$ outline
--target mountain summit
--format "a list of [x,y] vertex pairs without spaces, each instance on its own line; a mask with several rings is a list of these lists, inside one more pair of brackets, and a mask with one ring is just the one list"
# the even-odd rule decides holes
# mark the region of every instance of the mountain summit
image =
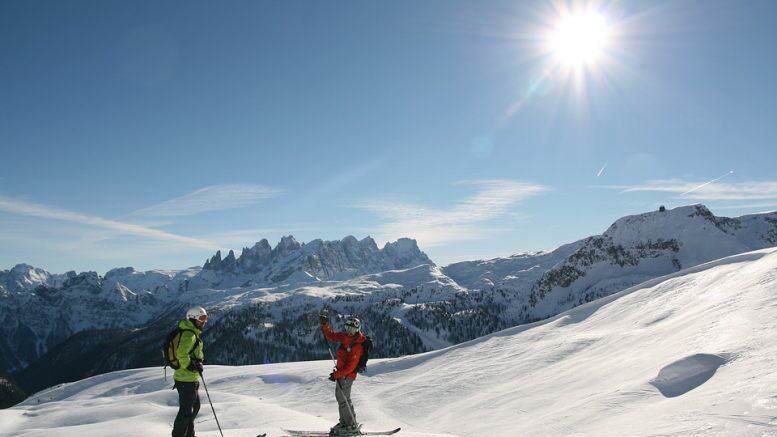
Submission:
[[300,243],[291,235],[282,238],[274,249],[265,238],[251,247],[244,248],[238,258],[232,250],[223,259],[220,250],[206,261],[199,275],[191,280],[187,288],[197,288],[219,286],[266,286],[284,283],[300,283],[330,280],[343,280],[366,274],[375,273],[391,270],[405,269],[427,264],[434,265],[427,255],[420,250],[415,240],[404,238],[392,243],[387,243],[381,250],[370,236],[358,241],[354,236],[347,236],[341,240],[329,241],[317,239],[307,243]]

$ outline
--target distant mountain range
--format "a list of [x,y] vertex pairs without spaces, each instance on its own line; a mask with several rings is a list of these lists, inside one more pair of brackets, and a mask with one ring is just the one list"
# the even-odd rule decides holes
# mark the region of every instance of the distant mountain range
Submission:
[[207,361],[211,363],[244,364],[326,358],[326,349],[317,330],[317,312],[326,305],[338,315],[355,314],[363,318],[380,356],[396,356],[444,347],[514,325],[542,319],[641,282],[725,256],[777,245],[777,213],[750,215],[737,218],[716,217],[702,204],[620,218],[603,233],[544,252],[520,254],[505,258],[456,263],[442,268],[435,265],[418,247],[414,240],[402,239],[379,248],[371,238],[299,243],[291,236],[283,238],[274,249],[265,239],[236,255],[216,253],[200,267],[176,271],[156,270],[141,272],[129,267],[114,269],[101,276],[94,272],[53,274],[23,263],[0,273],[0,370],[9,371],[26,392],[112,370],[161,364],[160,343],[185,307],[203,304],[213,314],[205,335]]

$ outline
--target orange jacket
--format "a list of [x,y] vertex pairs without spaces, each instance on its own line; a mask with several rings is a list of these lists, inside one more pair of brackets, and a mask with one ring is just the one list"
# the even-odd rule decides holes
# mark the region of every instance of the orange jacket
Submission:
[[337,379],[347,376],[354,379],[358,376],[355,371],[363,351],[362,344],[367,338],[360,332],[356,336],[352,336],[344,332],[333,332],[328,324],[324,324],[320,326],[323,334],[328,341],[340,343],[337,353],[337,359],[336,370],[333,375]]

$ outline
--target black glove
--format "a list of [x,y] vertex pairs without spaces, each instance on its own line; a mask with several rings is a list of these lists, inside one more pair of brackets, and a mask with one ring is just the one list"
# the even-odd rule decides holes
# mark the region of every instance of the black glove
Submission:
[[199,373],[203,373],[204,369],[204,368],[203,364],[201,360],[193,359],[192,359],[188,367],[187,366],[187,370]]
[[334,377],[335,373],[333,370],[332,374],[331,372],[328,379],[331,381],[335,382],[338,380]]
[[321,325],[328,324],[329,320],[327,315],[323,314],[320,314],[319,317],[319,321]]

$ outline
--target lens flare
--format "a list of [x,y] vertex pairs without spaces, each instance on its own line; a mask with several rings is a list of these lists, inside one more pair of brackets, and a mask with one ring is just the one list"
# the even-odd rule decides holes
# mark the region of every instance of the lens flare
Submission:
[[608,34],[608,24],[601,14],[594,12],[586,12],[562,17],[552,34],[550,42],[551,50],[560,62],[568,66],[577,67],[594,64],[601,56],[606,46]]

